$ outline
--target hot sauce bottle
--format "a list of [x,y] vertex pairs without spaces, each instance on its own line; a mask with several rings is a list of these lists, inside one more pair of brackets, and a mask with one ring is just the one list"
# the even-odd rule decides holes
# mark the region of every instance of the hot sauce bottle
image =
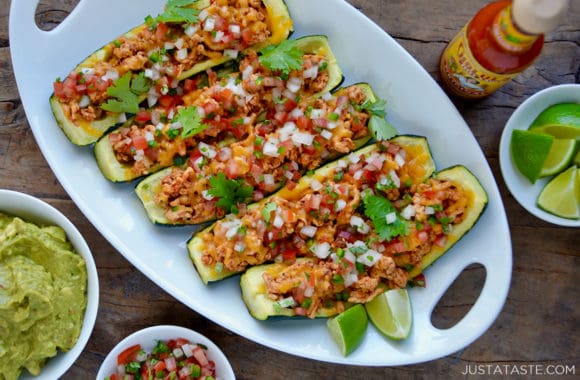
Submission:
[[484,97],[497,90],[527,68],[540,53],[544,42],[544,34],[556,27],[567,8],[568,0],[502,0],[488,4],[475,15],[450,42],[442,54],[440,62],[440,72],[443,83],[452,93],[461,97],[475,99]]

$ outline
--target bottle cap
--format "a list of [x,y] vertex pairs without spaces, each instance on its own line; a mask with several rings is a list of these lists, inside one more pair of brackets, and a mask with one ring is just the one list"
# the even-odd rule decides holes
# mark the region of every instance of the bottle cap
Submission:
[[567,9],[569,0],[513,0],[513,18],[515,23],[524,31],[531,34],[540,34],[548,32],[552,30],[559,24]]

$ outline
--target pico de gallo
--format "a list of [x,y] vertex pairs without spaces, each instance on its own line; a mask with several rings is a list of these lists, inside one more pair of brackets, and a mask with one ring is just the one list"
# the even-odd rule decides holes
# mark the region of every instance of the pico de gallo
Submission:
[[319,54],[309,54],[294,48],[299,53],[300,63],[296,69],[283,73],[263,63],[256,52],[250,51],[241,59],[238,70],[220,77],[210,69],[205,73],[184,81],[175,93],[162,95],[154,108],[140,110],[131,122],[108,135],[108,141],[118,162],[131,167],[132,179],[187,160],[194,161],[202,156],[204,147],[211,145],[215,146],[228,139],[242,140],[248,137],[252,128],[261,117],[272,116],[287,118],[287,113],[295,108],[297,98],[307,99],[324,90],[329,80],[326,56]]
[[207,347],[201,344],[194,344],[183,337],[166,341],[157,341],[156,345],[151,352],[146,352],[139,343],[126,349],[117,356],[117,370],[105,378],[105,380],[139,380],[162,379],[187,379],[216,380],[216,374],[215,363],[207,358]]
[[332,93],[327,93],[316,99],[285,99],[284,103],[268,111],[265,119],[250,127],[246,137],[225,147],[207,144],[192,150],[186,167],[174,167],[161,181],[155,200],[158,207],[165,210],[165,217],[173,224],[187,224],[200,223],[221,217],[230,212],[237,213],[246,203],[260,200],[284,184],[293,187],[305,171],[313,170],[325,161],[354,150],[358,143],[369,141],[370,133],[367,127],[371,115],[370,106],[372,102],[368,85],[354,85]]
[[195,1],[186,2],[169,0],[166,5],[165,12],[156,17],[148,17],[145,25],[117,38],[104,53],[75,69],[64,79],[57,79],[54,83],[54,94],[60,103],[66,117],[75,124],[81,121],[91,122],[102,118],[108,113],[137,113],[139,100],[146,98],[151,103],[163,102],[165,95],[178,88],[181,76],[197,64],[222,58],[235,59],[240,52],[247,48],[265,42],[272,34],[268,12],[261,0],[211,0],[206,8],[199,10],[194,8]]
[[[213,266],[215,270],[242,271],[248,267],[268,262],[286,263],[281,271],[264,273],[263,277],[268,297],[276,301],[278,307],[295,309],[296,314],[314,318],[319,309],[333,303],[341,311],[345,302],[366,303],[386,289],[407,287],[410,272],[434,246],[443,247],[454,225],[462,222],[468,203],[468,197],[459,183],[427,177],[421,170],[423,153],[391,142],[378,142],[375,148],[353,153],[339,160],[333,168],[325,173],[323,178],[309,177],[309,186],[294,194],[287,190],[284,197],[273,196],[238,215],[230,214],[200,234],[203,265]],[[315,260],[296,260],[301,257],[307,257]]]

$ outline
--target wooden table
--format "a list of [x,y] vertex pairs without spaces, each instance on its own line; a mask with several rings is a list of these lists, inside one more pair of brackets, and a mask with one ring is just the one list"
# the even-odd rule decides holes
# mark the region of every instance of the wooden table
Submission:
[[[580,234],[578,229],[560,227],[541,221],[524,210],[507,190],[499,169],[498,148],[502,129],[515,108],[531,95],[552,85],[580,82],[580,2],[574,0],[562,25],[549,35],[542,55],[528,70],[498,92],[480,102],[454,102],[471,128],[487,158],[500,188],[510,225],[514,262],[511,289],[503,311],[488,331],[467,348],[441,359],[417,365],[392,368],[342,366],[295,357],[258,345],[215,324],[176,301],[139,272],[100,235],[73,203],[58,182],[37,146],[28,124],[13,77],[9,53],[8,18],[10,0],[0,0],[0,187],[25,192],[44,199],[65,213],[80,229],[94,253],[100,277],[100,307],[95,329],[85,349],[65,378],[84,379],[94,376],[107,353],[119,340],[137,329],[157,324],[176,324],[190,327],[213,339],[230,359],[238,379],[312,379],[457,378],[472,364],[539,366],[562,365],[575,368],[576,374],[580,373],[580,312],[577,271],[580,267]],[[438,82],[438,57],[445,45],[464,24],[487,1],[421,0],[349,0],[352,4],[378,24],[410,52]],[[459,279],[436,309],[434,319],[436,326],[450,326],[466,312],[477,296],[485,275],[481,268],[473,267]],[[51,28],[66,16],[76,4],[76,0],[42,0],[38,9],[38,22],[44,29]]]

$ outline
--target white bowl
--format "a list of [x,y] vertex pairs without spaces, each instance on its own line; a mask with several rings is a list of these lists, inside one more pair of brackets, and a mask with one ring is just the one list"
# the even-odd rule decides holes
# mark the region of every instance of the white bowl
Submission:
[[206,337],[190,329],[178,326],[170,325],[160,325],[143,329],[135,332],[125,338],[113,348],[102,363],[97,375],[97,380],[103,380],[117,369],[117,356],[126,349],[136,344],[140,344],[145,351],[150,352],[159,340],[163,341],[167,341],[171,339],[182,338],[189,340],[193,344],[200,343],[206,346],[208,359],[215,362],[216,374],[217,379],[224,380],[235,380],[235,375],[229,361],[219,347]]
[[539,208],[536,204],[536,199],[543,188],[552,177],[542,178],[531,184],[529,180],[521,174],[512,161],[510,151],[510,142],[513,129],[519,129],[526,130],[540,113],[548,107],[555,104],[567,102],[575,102],[580,103],[580,84],[564,84],[550,87],[538,92],[523,102],[510,117],[502,133],[499,149],[500,167],[505,182],[509,190],[517,201],[530,213],[543,220],[557,225],[573,227],[580,227],[580,220],[574,220],[562,218],[549,213]]
[[59,351],[55,357],[50,358],[41,370],[39,377],[31,376],[25,369],[19,378],[20,380],[39,379],[56,379],[63,375],[73,364],[84,348],[93,330],[97,314],[99,299],[99,286],[96,266],[89,248],[83,237],[74,225],[59,211],[52,206],[37,198],[20,192],[0,189],[0,211],[39,225],[55,225],[63,228],[68,239],[76,250],[83,258],[86,264],[88,282],[87,287],[87,305],[79,338],[71,350],[64,352]]

